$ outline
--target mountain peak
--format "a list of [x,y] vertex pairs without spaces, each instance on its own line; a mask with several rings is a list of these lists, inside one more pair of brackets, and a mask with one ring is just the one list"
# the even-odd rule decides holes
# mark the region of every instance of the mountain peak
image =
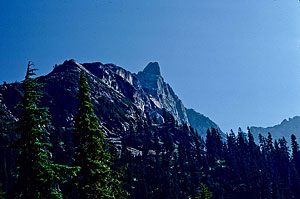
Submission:
[[66,60],[62,63],[64,64],[56,65],[54,65],[53,68],[54,68],[52,72],[49,74],[55,73],[68,72],[72,71],[76,70],[74,71],[79,71],[83,70],[87,72],[88,73],[90,72],[86,69],[80,64],[73,59],[69,59],[71,60]]
[[159,76],[161,75],[160,70],[160,68],[158,62],[150,62],[145,68],[143,71],[145,73],[149,73],[155,75],[159,75]]

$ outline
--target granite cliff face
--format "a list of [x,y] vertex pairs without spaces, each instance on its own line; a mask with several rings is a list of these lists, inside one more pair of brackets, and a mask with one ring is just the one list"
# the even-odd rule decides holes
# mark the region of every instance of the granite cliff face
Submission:
[[182,102],[174,92],[170,85],[166,83],[161,75],[160,70],[159,64],[156,62],[150,62],[143,71],[138,73],[137,77],[140,81],[143,89],[147,94],[151,103],[151,106],[157,109],[165,109],[174,116],[175,120],[177,120],[180,124],[185,123],[189,125],[189,122],[185,108]]
[[[122,68],[112,64],[103,64],[99,62],[78,64],[75,60],[69,60],[60,65],[56,66],[52,72],[45,76],[39,77],[39,81],[45,84],[44,90],[45,96],[42,100],[42,105],[50,108],[50,112],[53,117],[53,125],[58,128],[68,128],[72,126],[73,119],[78,102],[76,98],[76,94],[78,90],[78,82],[80,71],[84,70],[88,77],[91,88],[91,95],[95,108],[95,112],[104,126],[110,129],[106,133],[116,137],[125,132],[136,127],[137,121],[146,121],[148,116],[152,119],[155,117],[160,124],[164,122],[163,112],[165,110],[171,114],[179,124],[189,124],[203,136],[208,128],[214,127],[219,129],[216,124],[206,117],[192,110],[185,108],[182,102],[174,92],[170,85],[166,83],[161,75],[159,64],[156,62],[152,62],[147,65],[144,70],[136,74],[130,72]],[[22,95],[22,85],[17,83],[15,84],[0,85],[0,92],[1,98],[0,105],[13,117],[18,115],[14,107]]]

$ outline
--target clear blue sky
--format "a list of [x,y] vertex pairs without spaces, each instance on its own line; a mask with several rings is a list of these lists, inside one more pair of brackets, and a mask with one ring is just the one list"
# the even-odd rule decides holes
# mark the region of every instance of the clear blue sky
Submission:
[[295,0],[139,0],[6,0],[0,0],[0,61],[1,65],[0,80],[10,82],[23,79],[27,61],[32,60],[40,68],[39,75],[45,74],[51,71],[53,65],[61,63],[67,59],[73,58],[79,62],[87,62],[100,61],[106,63],[114,63],[134,72],[141,70],[149,61],[159,61],[164,79],[171,85],[187,107],[191,107],[208,116],[221,126],[224,132],[232,128],[236,130],[240,125],[244,130],[247,125],[266,126],[277,124],[286,118],[300,114],[300,2]]

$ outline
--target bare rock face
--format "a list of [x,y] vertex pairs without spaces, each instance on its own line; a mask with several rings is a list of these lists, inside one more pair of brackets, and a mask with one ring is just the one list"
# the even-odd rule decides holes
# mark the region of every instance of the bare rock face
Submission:
[[140,81],[144,91],[148,94],[150,100],[153,106],[155,106],[159,109],[165,109],[174,116],[175,120],[177,120],[180,124],[184,123],[189,124],[189,123],[185,108],[182,102],[174,92],[170,85],[166,83],[161,75],[160,70],[159,64],[156,62],[150,62],[143,71],[138,73],[137,76]]
[[100,81],[119,94],[129,99],[140,109],[143,111],[149,106],[150,102],[145,92],[144,92],[140,83],[136,76],[130,72],[122,68],[112,64],[103,64],[99,62],[95,63],[88,63],[82,64],[84,67],[100,80]]
[[150,74],[156,76],[161,76],[160,69],[158,62],[150,62],[145,68],[143,71],[145,73]]

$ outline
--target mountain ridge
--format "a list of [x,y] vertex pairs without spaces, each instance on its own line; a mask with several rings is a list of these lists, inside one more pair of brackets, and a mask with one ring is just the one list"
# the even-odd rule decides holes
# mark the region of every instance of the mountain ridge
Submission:
[[[151,62],[141,71],[136,74],[129,71],[119,66],[112,64],[104,64],[100,62],[86,63],[77,63],[74,59],[66,60],[63,64],[57,65],[54,68],[49,74],[39,77],[40,81],[45,84],[46,97],[42,100],[42,104],[49,107],[53,114],[64,118],[65,123],[70,123],[76,107],[76,97],[75,92],[78,88],[77,81],[81,70],[85,71],[91,84],[91,96],[96,108],[102,104],[101,100],[105,99],[108,103],[123,104],[121,107],[129,113],[125,116],[134,120],[138,117],[145,117],[147,113],[153,120],[154,116],[160,122],[164,122],[163,113],[163,109],[171,114],[179,124],[184,124],[191,125],[201,135],[205,135],[207,128],[216,128],[222,133],[221,129],[212,121],[208,118],[197,112],[188,116],[187,109],[168,83],[167,84],[161,74],[158,62]],[[14,107],[22,93],[20,84],[9,84],[0,86],[0,94],[3,99],[0,103],[3,106],[14,115],[16,114]],[[101,117],[101,113],[99,109],[100,120],[114,127],[118,126],[117,131],[126,131],[131,128],[130,125],[134,126],[134,122],[125,122],[120,125],[112,125],[112,122],[108,122],[106,117]],[[194,122],[198,120],[205,120],[198,123]],[[66,98],[69,103],[63,103]],[[63,113],[58,109],[65,110]],[[60,105],[56,108],[54,105]],[[193,117],[199,117],[195,120]],[[130,102],[131,105],[125,104]],[[109,113],[112,115],[116,113]],[[135,110],[137,108],[140,110]],[[201,126],[203,124],[207,125]]]
[[254,126],[250,127],[250,131],[252,132],[256,139],[258,139],[258,135],[261,134],[264,136],[268,136],[266,135],[270,132],[272,135],[274,139],[278,139],[284,137],[288,140],[289,140],[291,135],[294,134],[298,137],[300,137],[300,116],[295,116],[293,117],[288,119],[284,119],[280,124],[276,124],[276,125],[268,127],[258,127]]

